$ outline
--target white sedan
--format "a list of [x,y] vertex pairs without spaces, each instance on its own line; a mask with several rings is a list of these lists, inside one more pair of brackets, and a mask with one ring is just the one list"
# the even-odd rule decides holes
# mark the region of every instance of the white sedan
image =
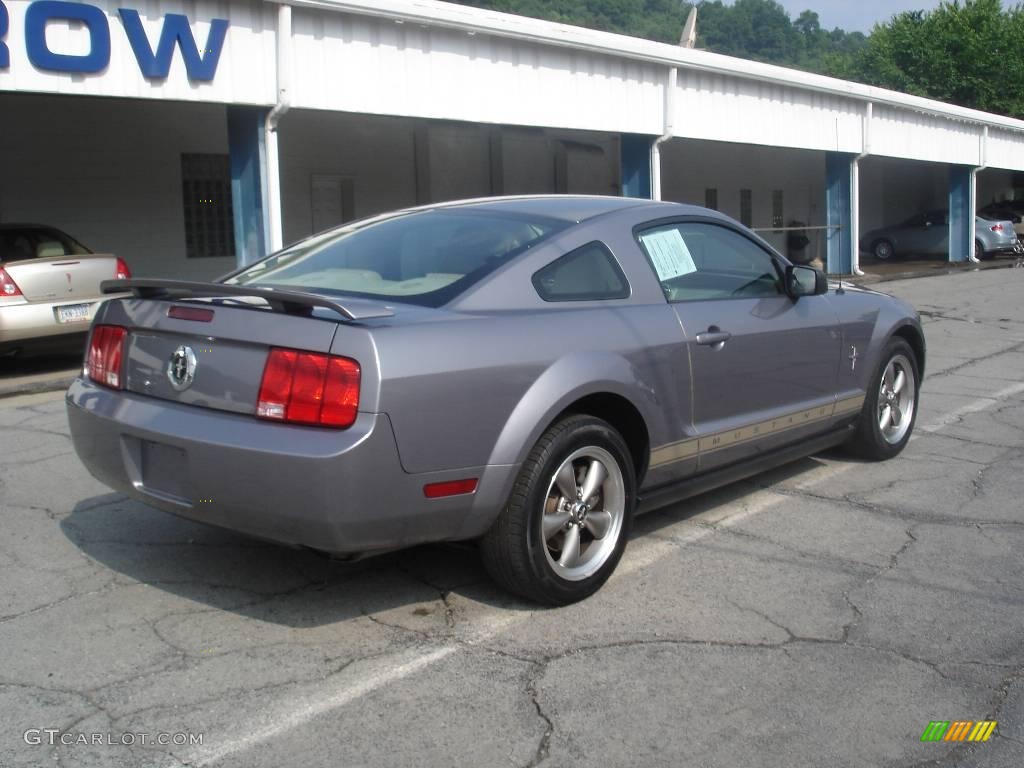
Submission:
[[86,332],[99,303],[108,298],[100,292],[100,281],[111,279],[127,279],[132,275],[124,260],[111,254],[96,254],[65,233],[48,226],[27,224],[0,224],[0,355],[38,349],[58,343],[65,343]]

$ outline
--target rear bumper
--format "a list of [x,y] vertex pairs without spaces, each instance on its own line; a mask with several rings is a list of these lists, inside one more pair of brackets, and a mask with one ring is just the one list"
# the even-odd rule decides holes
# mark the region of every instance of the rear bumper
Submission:
[[1007,242],[1006,241],[992,244],[986,250],[987,253],[1012,253],[1019,250],[1019,243],[1015,238],[1014,240]]
[[[269,423],[248,416],[162,401],[125,392],[113,392],[78,378],[65,397],[74,450],[91,473],[103,483],[146,504],[183,517],[289,545],[309,547],[336,553],[358,553],[397,548],[424,542],[470,538],[483,534],[499,511],[512,480],[515,467],[489,466],[413,475],[402,470],[389,418],[384,414],[360,413],[353,427],[343,431]],[[471,477],[481,478],[477,492],[471,495],[427,500],[422,492],[424,484]]]
[[[0,303],[0,344],[7,344],[48,337],[82,333],[87,332],[97,308],[104,299],[99,298],[51,302]],[[90,304],[87,317],[79,321],[68,323],[60,323],[57,319],[57,307]]]

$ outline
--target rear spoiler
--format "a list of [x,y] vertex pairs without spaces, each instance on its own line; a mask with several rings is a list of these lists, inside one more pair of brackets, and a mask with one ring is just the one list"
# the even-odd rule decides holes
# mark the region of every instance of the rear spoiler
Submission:
[[199,282],[163,279],[132,278],[124,280],[105,280],[99,286],[103,294],[130,291],[139,298],[165,299],[203,297],[222,297],[226,296],[255,297],[266,301],[274,310],[290,314],[301,314],[308,315],[313,308],[318,307],[329,309],[352,321],[393,316],[395,312],[374,302],[356,299],[340,301],[316,294],[255,285],[233,285],[209,282]]

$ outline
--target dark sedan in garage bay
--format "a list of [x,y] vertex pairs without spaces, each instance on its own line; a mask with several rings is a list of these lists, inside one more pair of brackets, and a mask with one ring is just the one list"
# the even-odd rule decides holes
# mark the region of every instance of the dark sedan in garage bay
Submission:
[[213,283],[131,279],[122,285],[135,294],[104,303],[93,324],[85,370],[66,395],[74,447],[93,475],[113,488],[167,512],[279,542],[341,554],[373,553],[433,541],[477,540],[488,571],[506,588],[536,601],[560,605],[590,596],[609,577],[624,552],[634,515],[838,444],[872,460],[890,459],[905,447],[914,428],[926,346],[916,311],[890,296],[833,283],[811,267],[792,265],[752,232],[721,214],[693,206],[618,198],[547,196],[455,202],[377,216],[314,236]]

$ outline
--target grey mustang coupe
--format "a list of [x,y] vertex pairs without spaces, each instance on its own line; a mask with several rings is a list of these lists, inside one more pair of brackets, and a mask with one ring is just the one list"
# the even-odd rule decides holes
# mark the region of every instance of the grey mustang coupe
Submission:
[[816,269],[791,264],[757,236],[724,215],[692,206],[619,198],[550,196],[488,199],[435,205],[373,217],[308,238],[213,283],[139,279],[111,281],[107,290],[133,292],[102,304],[93,322],[84,370],[66,395],[76,453],[100,481],[145,503],[178,515],[275,541],[349,556],[438,541],[477,540],[488,570],[504,587],[536,601],[560,605],[587,597],[608,578],[623,555],[634,515],[842,443],[870,460],[893,458],[911,438],[926,345],[916,311],[890,296],[828,282]]

